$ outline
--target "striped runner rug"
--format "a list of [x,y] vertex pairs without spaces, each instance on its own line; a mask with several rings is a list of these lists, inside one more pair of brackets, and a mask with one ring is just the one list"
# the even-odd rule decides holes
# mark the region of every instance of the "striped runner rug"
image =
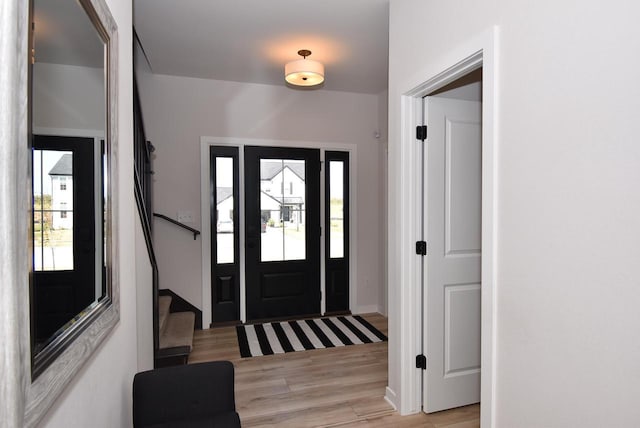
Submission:
[[278,322],[260,324],[240,325],[236,327],[240,352],[242,357],[247,357],[268,355],[299,351],[386,341],[387,337],[360,316],[356,315]]

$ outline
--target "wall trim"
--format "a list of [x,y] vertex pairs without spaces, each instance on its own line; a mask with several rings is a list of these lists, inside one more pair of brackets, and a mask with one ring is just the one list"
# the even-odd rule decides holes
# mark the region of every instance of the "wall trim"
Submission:
[[387,386],[385,389],[385,394],[384,398],[393,408],[396,412],[398,408],[396,404],[397,402],[397,397],[395,393],[392,389]]
[[375,313],[382,314],[381,310],[379,305],[360,305],[355,308],[355,310],[352,309],[353,313],[356,314],[362,314]]
[[[357,228],[353,221],[357,216],[357,144],[319,142],[311,141],[281,140],[205,136],[201,136],[200,143],[201,222],[202,264],[202,299],[203,327],[208,328],[211,322],[211,234],[209,204],[210,187],[209,172],[209,148],[214,145],[239,147],[240,176],[239,187],[244,190],[244,146],[267,146],[308,148],[319,149],[321,153],[321,161],[324,161],[324,150],[331,150],[346,151],[350,153],[350,211],[351,215],[349,244],[350,248],[350,274],[349,283],[350,302],[349,307],[353,310],[357,304]],[[242,250],[245,236],[244,226],[244,192],[240,192],[239,237],[241,247],[240,256],[240,303],[241,321],[246,322],[245,254]],[[322,292],[321,313],[325,313],[325,294],[324,290],[325,278],[324,266],[325,243],[321,238],[321,288]],[[324,224],[324,198],[321,198],[321,224]],[[324,194],[324,180],[321,180],[321,193]]]
[[[420,265],[423,261],[412,250],[421,223],[417,214],[420,202],[418,184],[414,180],[419,150],[414,134],[416,125],[421,124],[421,107],[422,97],[478,67],[483,66],[483,125],[482,242],[482,312],[481,358],[482,364],[481,401],[481,422],[483,427],[494,427],[496,376],[495,364],[496,328],[495,279],[497,252],[497,143],[498,116],[496,107],[498,91],[497,65],[498,27],[492,27],[442,56],[431,61],[426,68],[418,71],[395,91],[397,98],[390,94],[390,112],[399,109],[398,123],[392,115],[390,121],[398,143],[389,148],[394,152],[390,162],[389,199],[396,199],[396,204],[389,204],[389,229],[398,231],[389,235],[389,284],[398,284],[396,296],[389,303],[389,335],[399,353],[399,361],[395,354],[390,353],[389,360],[390,383],[399,386],[393,399],[402,415],[419,412],[421,408],[421,372],[414,367],[414,356],[418,353],[420,342]],[[399,379],[390,379],[398,373]]]
[[104,138],[104,134],[105,134],[103,130],[87,129],[63,128],[45,127],[33,126],[32,133],[36,135],[42,135],[59,136],[68,137],[99,138]]

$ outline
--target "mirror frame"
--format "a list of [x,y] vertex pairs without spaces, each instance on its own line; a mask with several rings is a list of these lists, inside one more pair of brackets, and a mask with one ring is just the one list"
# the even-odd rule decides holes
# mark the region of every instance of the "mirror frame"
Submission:
[[118,128],[117,108],[118,104],[118,37],[116,24],[104,0],[78,0],[105,42],[105,78],[106,112],[105,131],[107,196],[105,202],[107,282],[111,293],[96,304],[69,329],[64,334],[64,343],[55,359],[33,381],[31,362],[30,313],[29,285],[33,267],[32,238],[30,239],[32,209],[29,88],[30,84],[30,36],[32,4],[30,0],[10,1],[0,15],[0,32],[4,41],[0,45],[0,81],[0,134],[3,138],[0,148],[0,215],[3,220],[0,224],[0,277],[3,283],[0,287],[0,338],[6,341],[0,352],[0,376],[3,380],[3,399],[0,404],[0,413],[7,426],[34,426],[40,421],[76,375],[118,323],[120,318],[118,256],[118,176],[117,172]]

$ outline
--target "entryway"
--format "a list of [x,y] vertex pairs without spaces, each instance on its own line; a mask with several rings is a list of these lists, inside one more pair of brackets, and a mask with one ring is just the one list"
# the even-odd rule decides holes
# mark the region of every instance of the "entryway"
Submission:
[[[446,428],[479,426],[479,405],[472,405],[431,415],[419,414],[401,417],[383,397],[387,383],[388,351],[388,341],[354,346],[346,346],[247,358],[241,358],[235,327],[222,327],[196,331],[194,335],[194,347],[189,359],[190,364],[208,361],[225,360],[231,361],[236,367],[235,383],[236,407],[244,427],[278,426],[295,428],[299,427],[354,426],[416,427],[435,426]],[[364,314],[363,318],[387,335],[387,319],[379,314]]]
[[332,314],[346,314],[350,312],[351,253],[350,230],[350,151],[303,147],[280,147],[261,145],[212,145],[208,148],[209,189],[208,214],[210,226],[211,325],[249,321],[287,319]]

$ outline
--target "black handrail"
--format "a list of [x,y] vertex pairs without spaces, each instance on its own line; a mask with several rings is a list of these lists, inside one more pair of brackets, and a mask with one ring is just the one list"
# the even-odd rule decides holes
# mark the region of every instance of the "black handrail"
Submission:
[[198,236],[201,232],[184,224],[173,219],[167,216],[157,213],[153,213],[153,216],[156,217],[161,218],[187,230],[188,230],[194,234],[194,240],[196,240],[197,234]]
[[[151,189],[152,159],[150,152],[153,146],[146,139],[138,90],[136,71],[134,66],[133,73],[134,96],[133,105],[134,139],[134,193],[139,213],[152,271],[152,294],[153,330],[153,340],[154,368],[157,360],[159,345],[159,315],[158,306],[159,272],[158,265],[153,245],[151,225],[152,221]],[[140,41],[136,37],[133,48],[136,52],[135,43]]]

